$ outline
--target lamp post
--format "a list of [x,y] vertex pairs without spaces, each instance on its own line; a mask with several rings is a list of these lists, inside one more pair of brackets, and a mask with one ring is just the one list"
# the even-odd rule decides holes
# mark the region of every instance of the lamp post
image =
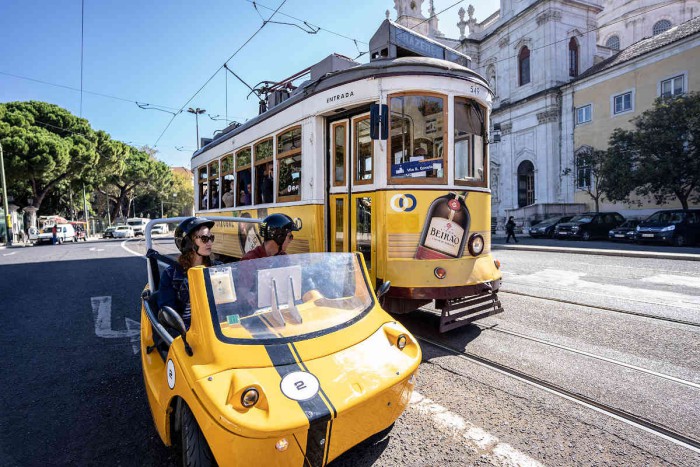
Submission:
[[195,115],[196,119],[196,146],[198,150],[200,148],[200,144],[198,128],[198,115],[203,114],[207,110],[198,108],[194,109],[190,107],[191,108],[188,108],[187,112],[192,113]]
[[3,190],[2,194],[3,198],[3,205],[5,216],[6,227],[7,243],[8,247],[12,245],[11,228],[11,217],[9,211],[8,201],[7,196],[7,189],[5,176],[3,148],[0,143],[0,170],[2,182]]

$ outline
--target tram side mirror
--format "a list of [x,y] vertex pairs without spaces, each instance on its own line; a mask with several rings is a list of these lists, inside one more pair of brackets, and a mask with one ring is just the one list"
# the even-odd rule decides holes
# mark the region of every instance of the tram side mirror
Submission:
[[370,136],[372,140],[388,140],[388,116],[389,112],[388,105],[384,104],[372,104],[370,107]]
[[158,312],[158,319],[160,323],[177,331],[180,335],[182,337],[186,352],[189,356],[193,355],[192,349],[187,342],[186,337],[186,327],[182,318],[172,307],[165,306]]
[[391,286],[391,282],[390,281],[386,281],[381,284],[381,286],[376,290],[376,295],[378,299],[380,298],[388,292]]

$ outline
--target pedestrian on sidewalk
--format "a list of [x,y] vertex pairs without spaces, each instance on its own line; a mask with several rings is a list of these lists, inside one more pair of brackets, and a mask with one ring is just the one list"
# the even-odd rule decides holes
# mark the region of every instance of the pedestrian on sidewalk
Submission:
[[506,239],[506,243],[509,243],[510,238],[512,237],[515,243],[519,243],[516,237],[515,236],[515,227],[516,225],[513,216],[510,216],[508,221],[506,224],[506,231],[507,235]]

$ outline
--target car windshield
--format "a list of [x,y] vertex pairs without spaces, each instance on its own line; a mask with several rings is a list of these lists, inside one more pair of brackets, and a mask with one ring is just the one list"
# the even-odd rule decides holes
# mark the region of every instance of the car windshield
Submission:
[[48,228],[43,228],[45,229],[41,232],[44,233],[52,233],[53,229],[53,227],[46,227]]
[[295,340],[303,336],[331,330],[354,322],[367,312],[373,304],[373,299],[357,255],[348,253],[314,253],[308,254],[283,255],[214,266],[206,269],[205,280],[211,288],[210,308],[217,334],[224,341],[235,343],[265,340]]
[[538,224],[535,225],[537,226],[549,226],[557,223],[561,218],[557,217],[553,217],[555,218],[549,218],[544,220]]
[[120,226],[119,228],[118,226],[116,230],[128,230],[128,227],[124,226]]
[[143,224],[143,221],[128,221],[127,224],[131,226],[138,226]]
[[643,224],[678,224],[682,222],[685,218],[685,212],[657,212],[645,220]]
[[583,223],[588,223],[592,221],[593,217],[594,216],[588,215],[578,215],[574,217],[568,222],[576,223],[574,222]]
[[622,228],[635,228],[639,223],[639,221],[635,220],[627,220],[619,227]]

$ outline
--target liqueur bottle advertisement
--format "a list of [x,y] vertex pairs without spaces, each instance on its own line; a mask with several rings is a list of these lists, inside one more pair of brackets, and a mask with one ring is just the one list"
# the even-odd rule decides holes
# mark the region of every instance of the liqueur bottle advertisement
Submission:
[[470,224],[470,216],[465,202],[468,192],[459,193],[451,192],[443,196],[439,197],[432,202],[428,210],[417,250],[414,259],[454,259],[462,256]]

